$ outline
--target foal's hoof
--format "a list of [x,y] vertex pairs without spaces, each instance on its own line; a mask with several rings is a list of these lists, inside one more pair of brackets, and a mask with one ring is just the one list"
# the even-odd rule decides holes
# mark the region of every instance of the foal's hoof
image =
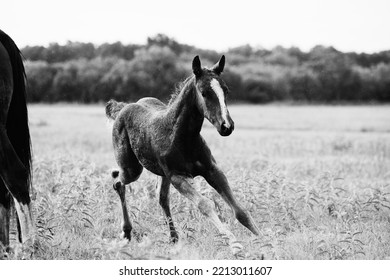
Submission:
[[243,245],[240,243],[236,241],[231,244],[230,245],[231,250],[233,254],[234,255],[238,255],[242,253],[243,249]]
[[122,239],[128,239],[128,241],[131,241],[131,231],[125,230],[124,232],[123,230],[120,236]]

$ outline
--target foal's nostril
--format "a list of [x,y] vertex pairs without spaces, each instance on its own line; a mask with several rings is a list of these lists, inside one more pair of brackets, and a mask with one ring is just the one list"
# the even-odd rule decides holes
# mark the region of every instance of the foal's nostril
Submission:
[[231,128],[232,128],[229,124],[229,127],[224,120],[221,125],[221,132],[223,135],[227,135],[231,133]]
[[227,125],[226,127],[226,123],[224,120],[221,125],[221,130],[222,132],[226,132],[228,129]]

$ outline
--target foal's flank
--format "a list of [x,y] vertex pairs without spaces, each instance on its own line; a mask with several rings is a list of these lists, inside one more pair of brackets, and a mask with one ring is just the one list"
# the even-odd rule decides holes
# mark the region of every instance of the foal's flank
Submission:
[[224,55],[211,69],[201,67],[200,59],[197,55],[193,60],[192,65],[193,75],[187,78],[176,91],[167,105],[155,98],[144,98],[135,103],[126,103],[110,100],[106,106],[106,115],[114,121],[112,135],[115,158],[120,170],[113,173],[114,187],[120,198],[123,212],[122,234],[130,240],[132,227],[127,211],[125,196],[125,185],[132,183],[138,179],[144,168],[161,177],[159,202],[165,213],[169,226],[171,241],[176,242],[179,236],[176,230],[171,216],[169,204],[169,189],[171,184],[184,196],[194,203],[199,209],[214,225],[220,233],[227,236],[231,247],[234,253],[241,249],[234,235],[219,219],[213,203],[197,191],[194,177],[203,176],[210,185],[217,191],[233,210],[238,221],[250,230],[253,234],[258,235],[259,231],[250,214],[239,203],[235,198],[224,174],[217,164],[200,132],[205,118],[215,127],[221,136],[228,136],[234,131],[234,123],[231,117],[226,104],[226,96],[229,90],[221,77],[225,63]]

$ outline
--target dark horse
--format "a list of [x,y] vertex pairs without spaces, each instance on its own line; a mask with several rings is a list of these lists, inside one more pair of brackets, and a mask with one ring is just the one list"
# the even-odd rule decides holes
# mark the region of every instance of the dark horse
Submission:
[[106,115],[115,121],[113,125],[113,142],[115,157],[120,170],[112,173],[114,180],[114,188],[119,195],[121,201],[123,213],[123,223],[122,227],[124,236],[130,240],[132,227],[126,207],[125,194],[125,186],[138,179],[144,167],[155,174],[162,177],[160,189],[159,202],[168,220],[171,238],[174,242],[178,240],[178,235],[171,217],[169,202],[169,189],[171,184],[183,195],[192,201],[199,209],[217,228],[219,232],[226,235],[233,250],[240,249],[241,245],[237,244],[234,236],[219,219],[211,201],[200,194],[196,191],[194,177],[201,175],[220,194],[233,210],[238,221],[255,234],[260,234],[249,213],[243,209],[234,197],[225,175],[218,166],[205,141],[200,134],[204,118],[208,119],[216,128],[221,136],[229,136],[234,129],[234,124],[227,109],[225,99],[228,90],[226,85],[220,76],[223,70],[225,62],[224,55],[211,69],[203,68],[197,55],[192,62],[193,75],[189,77],[184,81],[180,90],[167,105],[154,98],[143,98],[135,103],[128,104],[111,100],[106,104]]
[[30,201],[29,190],[31,174],[31,149],[26,100],[25,79],[25,73],[20,51],[9,36],[0,30],[0,241],[5,245],[9,245],[9,233],[10,211],[13,199],[18,217],[19,240],[24,242],[32,237],[33,226],[30,208]]

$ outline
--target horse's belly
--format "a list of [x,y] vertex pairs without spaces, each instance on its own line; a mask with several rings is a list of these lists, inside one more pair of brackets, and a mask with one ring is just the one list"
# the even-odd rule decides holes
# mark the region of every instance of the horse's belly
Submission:
[[133,139],[134,140],[129,142],[131,142],[132,149],[138,160],[141,164],[144,167],[151,172],[157,175],[163,176],[165,174],[164,173],[159,163],[159,161],[155,152],[149,144],[147,139],[138,138],[137,140]]
[[157,161],[147,160],[149,159],[141,158],[143,159],[139,159],[140,163],[149,171],[157,175],[164,176],[164,173],[162,169],[158,163]]

